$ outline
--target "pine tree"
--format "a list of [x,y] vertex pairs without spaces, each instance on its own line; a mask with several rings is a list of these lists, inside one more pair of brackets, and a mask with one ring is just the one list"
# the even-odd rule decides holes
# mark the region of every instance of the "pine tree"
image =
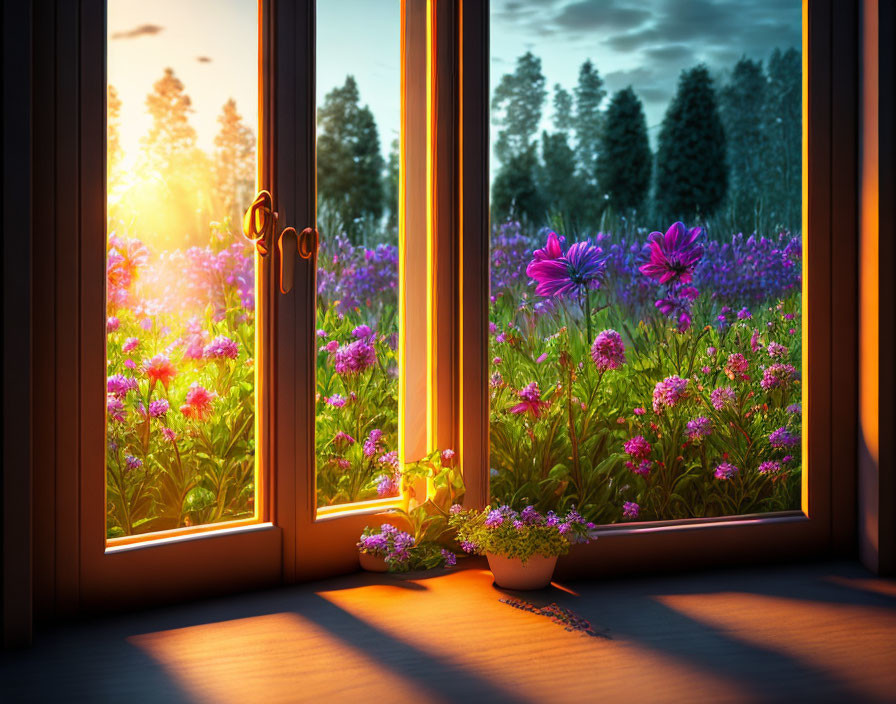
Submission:
[[595,167],[599,148],[603,117],[600,110],[600,105],[606,93],[602,79],[591,61],[587,59],[580,67],[577,85],[575,89],[575,114],[574,123],[576,138],[576,150],[580,168],[588,183],[595,183]]
[[354,76],[348,75],[343,86],[335,88],[325,96],[324,102],[318,112],[317,168],[319,198],[337,213],[347,235],[357,242],[366,221],[379,220],[383,212],[383,178],[384,162],[380,149],[378,130],[372,113],[367,106],[361,107],[359,91]]
[[553,109],[553,115],[552,119],[555,130],[568,136],[570,132],[574,127],[575,119],[572,96],[559,84],[555,84],[554,88]]
[[395,229],[398,226],[399,214],[399,188],[400,166],[400,147],[398,139],[393,139],[388,157],[384,182],[385,200],[389,212],[388,221],[388,226]]
[[188,157],[195,147],[196,139],[196,132],[187,120],[192,110],[190,97],[184,92],[184,85],[174,74],[172,68],[165,68],[163,77],[153,84],[153,92],[146,97],[147,110],[152,118],[152,124],[149,132],[143,140],[145,151],[163,166],[171,166],[176,159]]
[[783,52],[776,48],[767,62],[768,86],[764,107],[762,111],[764,132],[768,143],[763,166],[763,172],[766,181],[763,188],[769,202],[769,217],[773,219],[772,225],[797,230],[801,227],[802,125],[802,66],[800,52],[793,47]]
[[114,86],[110,84],[107,90],[107,168],[110,174],[115,174],[123,156],[123,151],[120,140],[120,119],[121,101]]
[[506,166],[510,161],[527,153],[539,128],[543,106],[547,93],[541,67],[541,60],[528,52],[518,59],[514,73],[504,75],[495,90],[492,101],[493,123],[502,127],[495,145],[495,154],[498,160]]
[[608,195],[610,204],[618,213],[640,208],[645,202],[649,191],[652,166],[652,157],[647,133],[646,120],[641,102],[630,86],[614,94],[607,110],[596,168],[597,176],[602,189]]
[[762,202],[763,158],[766,148],[762,116],[767,82],[761,63],[743,57],[736,64],[728,81],[720,92],[720,110],[726,135],[730,182],[728,199],[731,216],[740,229],[754,229],[758,226],[756,215],[766,204]]
[[241,213],[248,205],[252,198],[255,183],[256,147],[254,132],[243,121],[237,110],[235,101],[231,98],[224,105],[218,119],[220,129],[214,140],[215,148],[215,161],[216,187],[218,195],[233,223],[239,223]]
[[500,168],[495,177],[492,188],[492,214],[495,221],[502,221],[510,216],[531,223],[540,223],[544,217],[544,205],[537,186],[536,175],[538,164],[535,145],[533,144],[522,153],[510,156]]
[[582,191],[579,176],[576,171],[576,161],[574,151],[568,142],[567,136],[563,131],[550,134],[545,131],[542,135],[541,146],[542,165],[538,172],[538,189],[545,209],[551,220],[562,220],[565,231],[571,234],[582,227]]
[[706,217],[712,215],[722,203],[727,193],[728,177],[725,136],[710,75],[706,65],[702,64],[681,73],[676,93],[665,115],[659,136],[656,163],[656,179],[655,202],[659,218],[691,220],[697,216]]

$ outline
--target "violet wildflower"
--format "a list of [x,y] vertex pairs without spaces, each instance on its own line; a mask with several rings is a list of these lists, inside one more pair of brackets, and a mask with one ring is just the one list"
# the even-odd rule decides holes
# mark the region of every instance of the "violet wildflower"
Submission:
[[224,335],[220,335],[205,347],[203,351],[203,357],[207,359],[237,359],[239,347],[237,342]]
[[389,452],[385,453],[379,458],[378,463],[385,464],[390,466],[397,471],[399,464],[398,455],[397,451],[394,450]]
[[331,340],[326,344],[320,347],[320,351],[325,351],[333,355],[339,348],[339,342],[336,340]]
[[771,446],[777,449],[781,449],[799,444],[800,440],[800,437],[791,433],[787,428],[782,426],[772,432],[769,436],[769,442]]
[[801,407],[801,403],[794,403],[787,406],[786,409],[787,412],[793,414],[801,414],[802,410]]
[[107,377],[107,392],[112,394],[118,398],[123,399],[129,392],[138,388],[138,383],[135,379],[119,374]]
[[711,357],[716,355],[717,350],[715,347],[711,346],[706,348],[706,354]]
[[501,525],[504,521],[504,515],[500,510],[496,509],[495,510],[491,510],[485,520],[484,525],[490,528],[495,528]]
[[120,422],[124,422],[126,419],[126,411],[123,403],[120,398],[112,394],[107,394],[107,412],[110,419]]
[[640,272],[662,284],[679,283],[689,283],[692,279],[694,269],[704,252],[703,248],[697,241],[703,230],[697,226],[688,231],[682,222],[676,222],[671,225],[665,234],[654,232],[649,235],[648,240],[650,251],[650,260],[639,268]]
[[639,416],[643,416],[646,412],[646,410],[642,407],[637,407],[633,409],[633,411],[634,415]]
[[715,470],[714,475],[717,479],[726,480],[733,478],[739,471],[739,468],[728,462],[723,462],[717,466]]
[[502,362],[502,358],[497,356],[493,358],[492,363],[496,366],[501,364]]
[[334,364],[335,371],[340,374],[351,374],[360,372],[372,366],[376,361],[376,353],[374,348],[361,339],[343,346],[336,350]]
[[762,348],[759,340],[759,332],[757,328],[752,333],[750,341],[751,350],[754,354]]
[[378,429],[373,429],[363,444],[363,452],[366,457],[371,458],[376,454],[379,447],[379,443],[383,434],[382,430]]
[[170,408],[169,400],[163,399],[158,399],[151,402],[149,406],[148,413],[150,417],[157,418],[166,415]]
[[675,375],[656,383],[653,395],[653,409],[655,413],[661,413],[664,407],[670,408],[674,408],[682,399],[686,398],[687,392],[688,380]]
[[445,567],[452,567],[456,565],[457,558],[454,553],[446,549],[442,548],[441,551],[441,555],[444,561]]
[[560,523],[560,519],[553,510],[549,510],[545,516],[545,520],[544,525],[548,527],[552,527],[556,526]]
[[324,339],[328,338],[328,334],[326,330],[322,329],[317,329],[316,332],[317,337]]
[[173,429],[166,427],[162,427],[162,433],[165,438],[171,442],[175,442],[177,438],[177,435]]
[[625,501],[623,505],[623,517],[633,519],[639,517],[640,508],[638,504],[634,502],[629,501]]
[[332,441],[334,445],[341,447],[347,447],[352,445],[356,442],[354,438],[350,435],[342,431],[338,431],[334,436]]
[[761,474],[775,474],[781,471],[782,466],[780,462],[772,460],[768,461],[765,461],[760,464],[757,471]]
[[449,508],[449,513],[453,515],[457,515],[463,511],[463,507],[459,504],[454,504]]
[[371,328],[367,324],[363,324],[356,327],[352,330],[352,335],[357,339],[365,339],[371,336],[372,332]]
[[619,333],[611,329],[607,329],[597,335],[591,347],[591,357],[598,371],[604,372],[611,369],[616,369],[626,363],[625,348]]
[[743,320],[752,318],[751,312],[745,307],[736,313],[739,320]]
[[529,505],[524,508],[520,514],[521,520],[525,523],[530,525],[539,523],[544,519],[533,506]]
[[702,416],[695,419],[688,421],[686,426],[688,439],[692,442],[697,442],[708,436],[712,433],[712,425],[708,418]]
[[544,249],[535,250],[532,260],[526,268],[526,274],[537,282],[536,294],[544,297],[577,294],[588,288],[598,288],[606,270],[606,257],[599,248],[586,241],[574,243],[564,254],[558,236],[551,231]]
[[133,470],[138,469],[143,466],[143,461],[136,457],[126,453],[125,458],[126,466],[127,470]]
[[767,391],[777,388],[786,388],[792,380],[796,378],[797,373],[795,368],[791,364],[774,363],[764,370],[763,378],[760,383],[760,386]]
[[710,395],[711,403],[716,410],[719,411],[734,407],[736,400],[735,393],[731,387],[723,387],[713,390]]
[[461,547],[463,551],[470,554],[474,553],[478,550],[478,546],[474,542],[470,541],[461,541]]
[[397,477],[393,474],[381,474],[376,479],[377,483],[376,487],[377,495],[382,498],[383,497],[393,496],[397,494],[399,483]]
[[325,399],[325,403],[332,406],[337,407],[344,407],[347,401],[345,397],[339,394],[335,394]]
[[543,353],[536,359],[536,363],[539,364],[543,363],[548,357],[548,353]]
[[624,463],[626,467],[635,474],[642,476],[647,476],[650,472],[653,466],[653,462],[650,460],[645,458],[636,463],[629,460]]

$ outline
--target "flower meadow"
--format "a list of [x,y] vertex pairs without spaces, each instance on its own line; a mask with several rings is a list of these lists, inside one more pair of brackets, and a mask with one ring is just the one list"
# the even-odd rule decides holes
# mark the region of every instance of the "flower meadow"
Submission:
[[[801,245],[799,236],[784,232],[772,237],[734,235],[724,241],[708,240],[703,230],[676,223],[662,232],[619,235],[601,233],[572,242],[547,229],[528,235],[517,222],[506,222],[494,228],[491,253],[490,367],[492,501],[502,506],[566,513],[574,506],[588,523],[727,515],[790,509],[799,506],[801,411]],[[255,513],[254,250],[225,224],[212,226],[208,245],[157,251],[117,223],[110,224],[107,253],[107,470],[108,535],[118,536],[247,517]],[[383,243],[371,249],[338,236],[322,241],[318,267],[316,437],[318,506],[325,506],[399,495],[402,478],[397,455],[397,248]]]
[[497,226],[492,238],[490,331],[491,349],[491,491],[494,502],[518,509],[531,504],[539,511],[566,511],[575,505],[586,520],[596,523],[716,516],[793,509],[800,505],[801,379],[801,245],[799,237],[785,231],[773,237],[735,235],[724,241],[709,241],[702,228],[675,223],[663,231],[621,236],[603,232],[571,242],[548,229],[527,236],[517,222]]

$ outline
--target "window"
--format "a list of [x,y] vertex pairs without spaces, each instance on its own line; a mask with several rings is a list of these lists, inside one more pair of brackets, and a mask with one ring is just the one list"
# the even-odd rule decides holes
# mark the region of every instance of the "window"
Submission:
[[679,8],[634,6],[612,16],[597,3],[526,7],[498,0],[491,4],[492,166],[491,178],[490,407],[491,498],[495,502],[557,511],[574,505],[594,523],[711,517],[793,510],[801,508],[803,364],[802,327],[802,14],[799,2],[692,17],[683,33]]

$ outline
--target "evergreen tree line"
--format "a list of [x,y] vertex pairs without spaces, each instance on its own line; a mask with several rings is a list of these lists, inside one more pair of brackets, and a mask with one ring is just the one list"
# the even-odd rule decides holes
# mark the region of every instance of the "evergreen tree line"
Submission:
[[492,97],[492,118],[500,130],[495,144],[496,172],[492,187],[492,221],[513,217],[536,226],[548,223],[572,232],[619,226],[621,217],[630,224],[650,225],[675,219],[714,225],[720,231],[768,232],[780,228],[799,230],[801,213],[801,56],[796,49],[774,50],[766,63],[741,57],[719,88],[703,63],[683,71],[660,128],[655,155],[651,151],[643,105],[631,85],[609,97],[597,69],[589,59],[581,65],[572,95],[557,83],[552,93],[552,130],[537,134],[548,95],[540,59],[529,52],[518,58],[514,72],[503,75]]

